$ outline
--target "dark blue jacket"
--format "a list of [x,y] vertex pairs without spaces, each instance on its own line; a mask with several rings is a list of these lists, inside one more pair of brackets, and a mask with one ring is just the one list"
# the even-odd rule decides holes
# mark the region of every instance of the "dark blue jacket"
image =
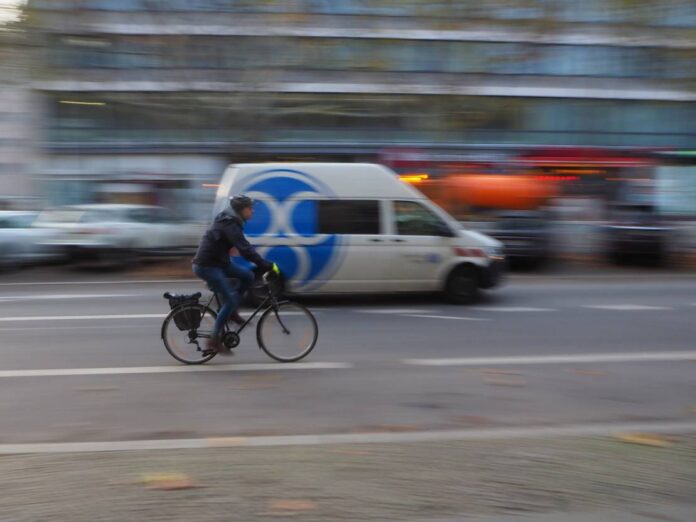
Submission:
[[214,220],[202,238],[193,261],[196,265],[205,266],[225,267],[230,264],[229,250],[234,247],[239,251],[240,255],[260,268],[265,271],[270,269],[272,265],[260,256],[246,238],[243,231],[244,220],[231,210],[225,210],[216,216]]

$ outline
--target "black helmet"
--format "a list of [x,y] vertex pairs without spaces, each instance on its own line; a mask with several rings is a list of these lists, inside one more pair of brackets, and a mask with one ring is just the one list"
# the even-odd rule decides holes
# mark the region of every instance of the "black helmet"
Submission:
[[253,199],[245,195],[239,195],[237,196],[229,197],[230,205],[235,212],[239,213],[242,209],[247,208],[253,207],[254,203]]

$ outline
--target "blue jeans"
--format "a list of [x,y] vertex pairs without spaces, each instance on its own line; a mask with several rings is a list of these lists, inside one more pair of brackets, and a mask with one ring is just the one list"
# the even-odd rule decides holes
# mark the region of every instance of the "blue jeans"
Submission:
[[[224,268],[212,266],[204,266],[193,264],[193,270],[194,274],[207,283],[219,296],[224,303],[219,312],[214,326],[213,335],[218,338],[224,325],[232,314],[239,306],[242,298],[246,292],[251,286],[254,280],[254,276],[251,270],[246,269],[231,263]],[[238,285],[233,285],[230,279],[234,279],[238,280]]]

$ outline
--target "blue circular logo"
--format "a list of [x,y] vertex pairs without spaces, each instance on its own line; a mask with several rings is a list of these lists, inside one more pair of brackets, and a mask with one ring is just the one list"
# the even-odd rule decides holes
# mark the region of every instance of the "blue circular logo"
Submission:
[[308,291],[316,288],[334,275],[340,263],[340,236],[319,233],[318,212],[318,199],[336,196],[324,183],[303,172],[290,169],[272,169],[252,174],[241,180],[238,191],[256,199],[254,217],[246,224],[245,231],[265,258],[277,263],[288,280],[290,289],[297,291]]

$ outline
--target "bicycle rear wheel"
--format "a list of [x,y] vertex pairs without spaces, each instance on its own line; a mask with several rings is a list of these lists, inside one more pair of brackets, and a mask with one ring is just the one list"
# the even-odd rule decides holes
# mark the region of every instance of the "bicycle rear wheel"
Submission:
[[272,358],[281,362],[295,362],[305,357],[312,351],[316,344],[318,336],[318,327],[315,318],[307,308],[299,304],[287,301],[279,303],[276,307],[268,308],[262,315],[257,326],[257,341],[261,349]]
[[[217,314],[212,310],[200,304],[191,303],[183,305],[175,308],[169,313],[162,324],[161,335],[165,347],[171,356],[184,364],[202,364],[213,358],[217,353],[206,350],[207,340],[212,337],[213,328]],[[194,323],[191,329],[180,329],[180,325],[184,325],[194,317],[200,317],[200,323],[197,327]]]

